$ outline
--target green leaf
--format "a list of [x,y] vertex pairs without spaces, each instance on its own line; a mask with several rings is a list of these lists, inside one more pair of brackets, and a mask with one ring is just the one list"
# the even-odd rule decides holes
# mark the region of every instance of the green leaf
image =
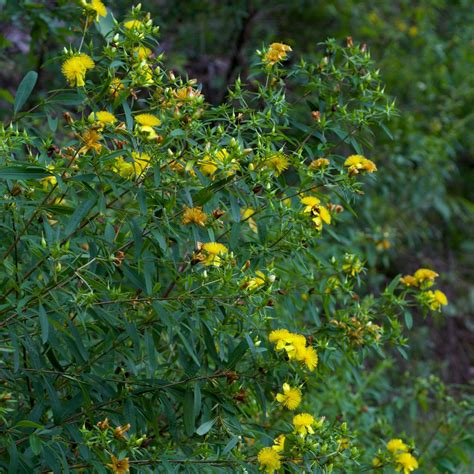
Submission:
[[216,419],[212,419],[203,423],[197,428],[196,433],[201,436],[202,436],[208,433],[212,428],[216,421]]
[[16,165],[14,166],[8,166],[0,169],[0,179],[22,180],[31,179],[41,179],[51,175],[51,173],[40,167],[28,165]]
[[34,434],[29,435],[29,440],[30,446],[32,450],[35,455],[39,455],[42,451],[42,441],[40,437]]
[[248,342],[244,339],[234,350],[230,355],[228,361],[228,368],[230,369],[234,367],[243,356],[247,350],[248,348]]
[[130,107],[127,101],[125,99],[122,104],[123,109],[125,114],[126,120],[127,129],[130,131],[132,131],[133,127],[133,118],[132,116]]
[[34,71],[29,71],[25,76],[21,82],[19,86],[15,97],[14,106],[14,113],[16,114],[22,107],[30,96],[37,81],[38,73]]
[[83,218],[88,214],[90,210],[94,205],[96,201],[94,198],[87,200],[77,207],[70,220],[66,227],[64,232],[67,237],[72,234],[80,224]]
[[185,432],[187,436],[191,436],[194,432],[195,427],[194,404],[194,394],[192,390],[188,389],[185,394],[184,398],[183,407],[183,419]]
[[400,279],[402,275],[400,274],[398,274],[386,288],[384,293],[387,294],[392,294],[399,283]]
[[21,420],[14,425],[14,428],[18,428],[22,427],[29,428],[42,429],[46,428],[42,425],[30,420]]
[[49,321],[45,310],[43,306],[43,305],[40,304],[38,314],[39,312],[39,319],[41,331],[41,337],[43,344],[47,342],[48,341],[49,331]]
[[222,450],[222,455],[225,455],[231,451],[237,444],[239,440],[239,436],[233,436],[224,448],[223,452]]
[[100,17],[99,21],[97,22],[96,23],[96,27],[100,34],[106,39],[109,35],[114,29],[114,18],[109,8],[107,11],[107,15],[104,17]]
[[217,353],[214,339],[208,327],[204,321],[201,321],[202,329],[204,340],[207,350],[209,354],[215,362],[220,363],[220,360]]
[[188,341],[178,329],[177,333],[180,338],[182,341],[185,348],[188,353],[192,358],[194,360],[198,367],[200,367],[200,363],[195,352],[191,346]]
[[225,178],[214,183],[207,187],[202,189],[193,196],[193,201],[195,205],[200,206],[204,205],[207,202],[214,196],[215,192],[223,188],[234,179],[234,175],[232,175]]
[[409,311],[405,311],[404,314],[405,326],[406,324],[407,329],[411,329],[413,325],[413,319],[412,315]]

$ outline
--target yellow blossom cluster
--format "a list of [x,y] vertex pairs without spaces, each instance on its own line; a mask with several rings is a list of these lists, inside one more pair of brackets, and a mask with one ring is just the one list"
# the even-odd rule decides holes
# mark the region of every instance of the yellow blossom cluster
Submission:
[[[398,438],[392,439],[386,444],[386,449],[388,457],[386,460],[395,465],[395,470],[404,474],[409,474],[419,467],[417,460],[410,451],[408,445]],[[383,466],[382,455],[374,458],[372,463],[375,468],[379,468]]]
[[[149,48],[142,45],[134,47],[131,51],[130,58],[132,65],[132,69],[128,75],[132,85],[142,87],[147,87],[153,85],[153,72],[152,63],[148,61],[153,55],[153,51]],[[131,34],[140,38],[144,36],[143,30],[148,26],[148,22],[146,25],[141,21],[136,19],[128,20],[123,23],[125,30]]]
[[401,283],[408,287],[418,288],[422,290],[419,296],[421,302],[427,306],[433,311],[439,311],[442,306],[446,306],[448,304],[448,300],[444,292],[437,289],[434,291],[427,289],[433,286],[435,280],[439,275],[438,273],[432,270],[424,268],[420,268],[412,275],[406,275],[400,279]]
[[64,61],[61,68],[63,74],[71,87],[78,86],[76,87],[81,87],[85,86],[85,78],[87,71],[94,68],[95,64],[93,60],[86,54],[82,53],[78,53],[73,55]]
[[289,332],[287,329],[278,329],[273,331],[269,335],[269,341],[275,345],[275,349],[278,351],[284,350],[289,360],[295,360],[305,365],[310,371],[314,371],[318,363],[318,356],[316,350],[311,346],[307,346],[306,338],[302,335]]
[[323,227],[323,223],[327,224],[331,224],[331,215],[329,211],[325,206],[321,205],[321,200],[314,196],[307,196],[301,198],[301,203],[305,206],[303,212],[305,214],[309,214],[317,230],[321,231]]
[[364,171],[370,173],[377,171],[377,168],[374,162],[368,159],[361,155],[352,155],[347,158],[344,163],[344,166],[348,168],[349,175],[353,175],[358,174]]
[[[280,434],[277,438],[275,438],[271,447],[262,448],[259,452],[257,458],[261,470],[264,470],[268,474],[272,474],[281,468],[282,462],[282,458],[280,453],[284,451],[285,447],[286,437],[284,434]],[[300,437],[304,438],[315,433],[314,428],[321,428],[326,417],[322,417],[316,421],[314,417],[308,413],[301,413],[294,416],[292,421],[293,427],[293,432]],[[293,390],[298,390],[288,386],[285,393],[289,394]],[[294,397],[298,398],[295,391]],[[283,389],[285,392],[285,384],[284,383]],[[299,399],[302,396],[299,392]]]
[[272,66],[278,62],[283,61],[287,59],[287,53],[293,50],[291,47],[285,44],[276,42],[271,44],[263,57],[263,62],[268,65]]
[[438,273],[432,270],[424,268],[420,268],[412,275],[406,275],[402,277],[400,281],[407,286],[412,286],[424,288],[427,288],[433,285],[434,281],[439,275]]

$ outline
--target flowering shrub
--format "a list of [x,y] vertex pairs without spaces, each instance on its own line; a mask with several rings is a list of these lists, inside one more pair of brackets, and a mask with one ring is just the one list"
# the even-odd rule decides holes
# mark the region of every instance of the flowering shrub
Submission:
[[[430,290],[437,273],[422,268],[412,276],[397,276],[379,295],[368,294],[364,288],[364,262],[337,227],[342,214],[356,216],[358,199],[367,183],[384,169],[364,155],[365,136],[395,113],[367,50],[351,42],[341,45],[332,39],[320,45],[318,62],[299,61],[287,69],[284,62],[294,50],[278,42],[258,52],[249,85],[237,79],[222,106],[209,106],[196,82],[167,71],[163,54],[156,55],[159,28],[136,6],[122,22],[116,22],[100,1],[83,2],[83,37],[65,50],[57,65],[64,77],[64,85],[29,110],[22,110],[37,80],[30,72],[18,87],[12,120],[1,132],[0,182],[3,197],[0,326],[2,336],[1,467],[10,472],[65,472],[83,468],[89,472],[284,472],[357,472],[377,468],[411,472],[423,463],[413,442],[387,439],[386,420],[373,403],[371,420],[352,428],[363,409],[361,394],[372,382],[363,361],[394,346],[404,355],[403,322],[411,328],[411,306],[420,305],[428,311],[438,311],[448,302],[441,290]],[[286,99],[286,90],[298,91],[298,101]],[[301,122],[301,104],[308,109]],[[94,23],[102,36],[94,35]]]

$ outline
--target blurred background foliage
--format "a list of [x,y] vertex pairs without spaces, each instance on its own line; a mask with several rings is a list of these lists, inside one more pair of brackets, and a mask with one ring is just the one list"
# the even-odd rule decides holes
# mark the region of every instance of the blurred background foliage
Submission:
[[[342,0],[313,1],[213,0],[157,0],[143,3],[161,29],[160,51],[165,52],[169,66],[179,73],[197,78],[208,101],[218,105],[226,96],[227,88],[239,75],[248,83],[249,58],[255,58],[255,50],[273,41],[288,43],[300,56],[315,57],[318,43],[331,36],[342,42],[348,37],[367,46],[381,72],[388,94],[395,99],[399,113],[386,129],[366,138],[364,154],[376,162],[380,170],[376,181],[365,191],[368,196],[359,202],[358,219],[348,218],[346,226],[339,229],[341,246],[350,241],[350,251],[368,259],[370,291],[380,291],[396,274],[412,272],[421,266],[434,268],[440,273],[450,304],[442,317],[424,320],[420,313],[410,336],[410,366],[397,354],[394,362],[372,368],[374,374],[385,374],[360,383],[366,388],[376,383],[381,394],[398,385],[408,387],[415,404],[403,396],[394,395],[374,402],[393,404],[393,412],[387,419],[400,424],[415,420],[414,411],[424,406],[421,400],[439,381],[430,374],[437,373],[455,391],[467,391],[474,371],[474,274],[474,185],[473,139],[474,113],[474,10],[470,0],[381,0],[377,2]],[[50,1],[0,0],[0,118],[4,119],[9,113],[17,85],[27,70],[36,70],[40,76],[31,102],[36,101],[48,91],[63,85],[57,61],[53,61],[72,40],[71,19],[78,14],[69,1]],[[456,465],[467,454],[460,450],[441,460],[447,469],[455,473]],[[116,17],[122,18],[131,5],[131,1],[117,0],[111,6]],[[366,399],[353,399],[367,418]],[[438,456],[444,456],[446,446],[458,440],[447,439]],[[422,416],[414,429],[423,431],[425,420]],[[438,413],[446,409],[442,406],[429,407]],[[342,386],[336,385],[334,396],[335,401]],[[301,114],[308,114],[308,108],[302,105]],[[422,377],[414,383],[414,375]]]

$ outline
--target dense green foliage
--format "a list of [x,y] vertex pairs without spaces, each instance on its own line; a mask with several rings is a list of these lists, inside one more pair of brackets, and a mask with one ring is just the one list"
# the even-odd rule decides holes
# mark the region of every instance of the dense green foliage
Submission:
[[[457,364],[468,372],[473,300],[469,267],[472,263],[472,139],[467,132],[472,125],[472,13],[467,2],[381,2],[376,8],[350,1],[310,2],[170,2],[153,12],[154,5],[131,9],[130,2],[116,2],[104,17],[96,2],[3,2],[2,18],[11,23],[1,40],[5,76],[19,76],[1,90],[3,127],[0,131],[1,242],[0,361],[0,465],[6,472],[180,472],[317,472],[410,472],[418,462],[420,472],[469,472],[472,468],[472,400],[468,385],[445,385],[442,380],[466,382],[470,374],[452,370]],[[440,337],[437,327],[450,330],[439,359],[430,340]],[[397,451],[386,442],[402,438]],[[29,51],[19,62],[18,50]]]

